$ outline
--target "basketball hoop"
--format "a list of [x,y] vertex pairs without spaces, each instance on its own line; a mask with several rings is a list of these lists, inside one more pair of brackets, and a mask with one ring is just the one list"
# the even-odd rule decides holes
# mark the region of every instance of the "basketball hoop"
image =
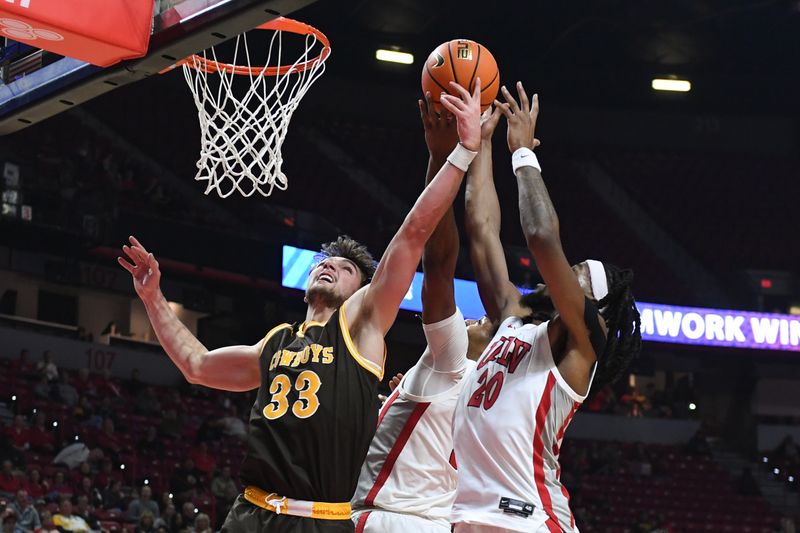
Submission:
[[[327,37],[317,29],[295,20],[280,17],[255,28],[274,32],[270,40],[265,66],[252,66],[246,33],[236,37],[232,63],[219,62],[214,47],[180,61],[185,77],[194,97],[201,130],[201,148],[195,180],[207,182],[205,194],[215,191],[224,199],[237,191],[248,198],[256,192],[268,197],[275,188],[286,190],[289,181],[281,169],[283,163],[281,150],[293,112],[312,84],[323,74],[331,49]],[[305,51],[292,63],[283,64],[283,32],[302,35],[305,39]],[[249,80],[249,88],[234,87],[235,75]],[[316,49],[320,49],[318,55],[311,57]],[[236,64],[240,58],[245,64]]]

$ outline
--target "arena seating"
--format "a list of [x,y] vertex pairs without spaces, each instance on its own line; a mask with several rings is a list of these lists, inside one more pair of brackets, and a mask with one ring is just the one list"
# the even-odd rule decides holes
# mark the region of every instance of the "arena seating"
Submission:
[[[188,386],[178,394],[173,387],[152,387],[163,412],[173,408],[179,412],[179,429],[165,427],[168,422],[158,413],[142,414],[139,398],[148,385],[118,380],[111,381],[119,396],[108,393],[108,382],[100,375],[91,375],[89,391],[80,389],[94,413],[82,412],[59,401],[36,398],[30,371],[4,359],[0,359],[0,395],[16,413],[28,416],[35,410],[47,413],[47,424],[57,444],[56,450],[77,440],[93,448],[106,446],[106,456],[114,457],[113,472],[110,476],[98,471],[98,463],[92,463],[93,484],[101,491],[100,483],[119,478],[124,483],[126,496],[122,510],[97,508],[95,513],[109,531],[133,531],[135,524],[127,520],[126,510],[134,489],[147,482],[159,503],[167,500],[163,493],[175,493],[175,501],[179,503],[173,475],[186,458],[197,452],[198,442],[206,442],[217,468],[228,465],[236,479],[244,450],[242,442],[235,438],[208,432],[209,424],[229,413],[223,406],[227,403],[243,419],[252,400],[252,395],[235,395]],[[563,468],[562,479],[569,490],[577,523],[581,531],[619,533],[635,531],[638,523],[663,521],[674,532],[712,532],[770,533],[777,522],[762,497],[737,495],[733,480],[707,457],[695,455],[680,447],[576,440],[567,434],[561,460]],[[25,471],[40,470],[43,479],[52,484],[57,473],[62,472],[75,495],[79,492],[80,477],[63,466],[51,464],[54,454],[27,450],[24,454]],[[211,474],[201,474],[197,489],[188,497],[199,511],[209,514],[213,524],[218,524],[226,507],[220,507],[210,490]],[[108,442],[92,415],[98,415],[110,405],[103,397],[110,397],[118,452],[108,451]],[[159,428],[159,448],[153,449],[141,444],[149,427]],[[61,373],[77,388],[75,373],[61,369]],[[55,495],[50,494],[47,504],[51,511],[56,509]],[[97,391],[96,397],[89,394],[92,388]]]
[[772,533],[780,520],[761,496],[742,496],[737,493],[734,482],[725,471],[708,457],[695,454],[681,447],[650,444],[570,440],[568,431],[561,460],[564,473],[562,478],[570,491],[571,501],[577,524],[581,531],[592,532],[623,533],[640,531],[641,524],[649,524],[651,528],[665,527],[672,532],[717,532]]

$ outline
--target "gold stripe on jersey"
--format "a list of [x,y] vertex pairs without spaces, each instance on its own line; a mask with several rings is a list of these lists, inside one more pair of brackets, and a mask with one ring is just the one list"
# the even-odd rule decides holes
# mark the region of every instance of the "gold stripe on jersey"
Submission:
[[267,343],[274,334],[283,329],[292,327],[292,325],[287,323],[283,323],[276,326],[269,331],[262,340],[261,345],[259,352],[259,358],[262,355]]
[[345,307],[343,304],[339,310],[339,320],[342,336],[348,349],[353,358],[364,368],[375,375],[379,381],[383,379],[386,354],[386,348],[384,343],[384,350],[383,365],[380,365],[363,357],[358,351],[350,335],[347,320],[345,313]]
[[296,337],[303,338],[308,328],[315,326],[323,327],[327,324],[321,322],[315,321],[308,321],[302,323],[299,327],[296,333]]

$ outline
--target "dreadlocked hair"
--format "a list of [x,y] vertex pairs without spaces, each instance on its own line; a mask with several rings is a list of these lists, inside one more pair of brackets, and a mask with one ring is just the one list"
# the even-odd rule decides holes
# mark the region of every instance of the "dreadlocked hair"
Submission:
[[322,244],[320,253],[315,256],[316,261],[318,262],[330,257],[341,257],[351,261],[360,269],[362,276],[362,287],[371,281],[377,266],[376,262],[366,246],[353,239],[346,235],[343,235],[328,243]]
[[608,330],[604,352],[598,358],[597,367],[591,391],[599,390],[602,386],[613,382],[623,375],[628,367],[641,351],[641,342],[640,318],[631,289],[634,273],[629,269],[621,269],[616,266],[604,262],[609,293],[597,303]]

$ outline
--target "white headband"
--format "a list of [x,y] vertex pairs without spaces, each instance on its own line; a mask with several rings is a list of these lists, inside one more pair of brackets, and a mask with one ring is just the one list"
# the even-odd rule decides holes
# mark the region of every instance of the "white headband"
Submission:
[[593,295],[597,301],[601,300],[609,293],[605,267],[601,262],[596,260],[587,260],[586,263],[589,269]]

